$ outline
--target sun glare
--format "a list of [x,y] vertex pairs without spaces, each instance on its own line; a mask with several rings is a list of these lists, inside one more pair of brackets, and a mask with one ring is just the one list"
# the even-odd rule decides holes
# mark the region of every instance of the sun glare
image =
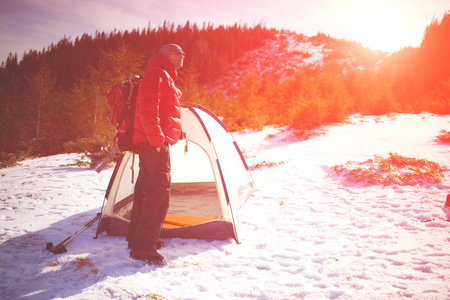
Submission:
[[408,8],[400,6],[401,1],[393,1],[389,2],[385,1],[380,1],[375,4],[369,5],[359,6],[355,16],[357,27],[355,30],[356,35],[359,36],[359,41],[364,45],[374,50],[381,50],[391,52],[398,50],[412,33],[410,28],[408,28],[408,20],[404,20],[405,13],[399,13]]
[[389,52],[395,51],[400,46],[400,42],[403,38],[402,34],[408,34],[405,32],[401,33],[401,25],[394,20],[383,19],[385,20],[382,22],[378,22],[375,20],[366,20],[367,23],[360,27],[360,42],[364,45],[374,50],[381,50]]

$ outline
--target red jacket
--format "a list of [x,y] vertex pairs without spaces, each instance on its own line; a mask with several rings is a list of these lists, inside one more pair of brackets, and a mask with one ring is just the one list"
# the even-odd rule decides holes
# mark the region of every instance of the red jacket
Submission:
[[137,145],[143,142],[148,141],[153,146],[157,148],[162,146],[166,142],[172,145],[178,141],[181,133],[181,116],[180,99],[181,93],[175,86],[174,81],[177,77],[177,73],[173,65],[165,58],[161,56],[155,56],[147,63],[147,71],[140,83],[136,103],[136,108],[134,126],[133,143]]

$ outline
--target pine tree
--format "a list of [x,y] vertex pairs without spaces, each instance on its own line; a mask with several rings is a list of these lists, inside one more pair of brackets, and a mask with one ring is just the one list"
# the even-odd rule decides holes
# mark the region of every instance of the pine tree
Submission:
[[60,110],[61,104],[58,100],[60,96],[56,89],[56,81],[53,77],[49,69],[48,65],[43,65],[36,74],[30,76],[26,76],[28,102],[30,106],[29,108],[32,113],[32,119],[35,126],[35,134],[30,137],[34,145],[34,151],[37,154],[47,154],[54,151],[56,142],[60,137],[56,130],[61,126],[56,120],[59,120],[58,115],[62,110]]
[[450,12],[447,12],[440,22],[435,18],[432,21],[426,28],[419,52],[419,57],[424,73],[425,84],[430,88],[433,87],[450,78]]

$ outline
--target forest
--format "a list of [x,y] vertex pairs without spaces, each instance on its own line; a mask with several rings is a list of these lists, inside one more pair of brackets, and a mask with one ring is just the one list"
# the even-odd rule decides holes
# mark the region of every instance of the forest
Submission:
[[[285,30],[277,30],[260,25],[250,26],[238,24],[231,26],[196,25],[189,22],[179,26],[166,22],[157,28],[128,31],[98,32],[93,36],[85,34],[72,40],[69,36],[39,51],[30,49],[19,61],[17,54],[10,54],[0,67],[0,166],[4,167],[26,157],[51,155],[68,152],[104,153],[112,146],[113,128],[109,122],[111,114],[103,98],[106,88],[128,76],[143,75],[147,61],[156,54],[161,46],[170,43],[178,43],[187,53],[184,68],[180,69],[177,86],[183,91],[182,102],[193,102],[204,106],[222,118],[230,130],[260,129],[268,125],[293,128],[300,138],[305,138],[310,130],[323,125],[345,121],[350,114],[418,113],[424,111],[440,114],[450,114],[450,11],[441,20],[435,19],[426,27],[420,47],[408,47],[391,54],[369,50],[356,41],[337,40],[323,33],[310,37]],[[245,55],[263,47],[272,41],[278,41],[278,53],[290,59],[283,42],[285,36],[293,36],[299,40],[322,46],[327,51],[321,64],[306,65],[293,71],[282,60],[265,57],[265,62],[272,72],[261,72],[262,61]],[[246,68],[239,76],[233,76],[232,68]],[[307,58],[311,53],[296,53]]]

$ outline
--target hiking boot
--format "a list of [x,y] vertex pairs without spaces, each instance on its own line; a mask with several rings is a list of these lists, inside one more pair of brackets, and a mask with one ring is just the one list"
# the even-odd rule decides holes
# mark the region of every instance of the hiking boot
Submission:
[[155,252],[138,251],[131,249],[130,254],[131,259],[146,261],[145,262],[152,265],[161,266],[165,266],[166,262],[165,258],[161,255],[159,253]]
[[[166,246],[165,242],[161,240],[158,240],[156,243],[156,249],[158,250],[162,248],[165,248]],[[131,248],[132,243],[130,242],[128,242],[128,249],[132,249]]]
[[162,249],[160,248],[165,248],[166,246],[165,242],[161,240],[159,240],[156,242],[156,246],[157,250]]

